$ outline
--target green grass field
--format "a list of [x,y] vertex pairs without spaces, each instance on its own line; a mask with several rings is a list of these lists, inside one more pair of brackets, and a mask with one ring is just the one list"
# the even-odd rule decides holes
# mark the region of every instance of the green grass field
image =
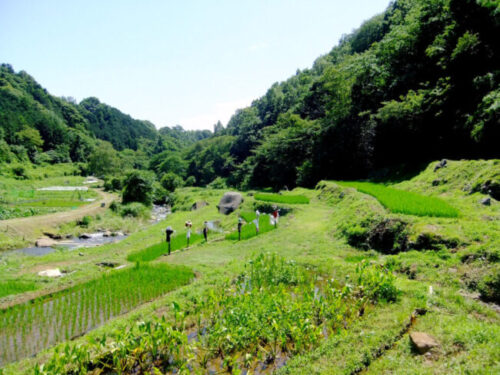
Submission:
[[286,195],[271,193],[256,193],[254,199],[269,202],[289,204],[309,204],[309,199],[302,195]]
[[339,185],[348,187],[352,187],[363,193],[368,194],[376,198],[381,204],[392,212],[410,215],[437,217],[447,217],[454,218],[459,217],[460,213],[458,210],[440,198],[425,196],[414,192],[410,192],[396,189],[379,184],[367,182],[341,181],[334,181]]

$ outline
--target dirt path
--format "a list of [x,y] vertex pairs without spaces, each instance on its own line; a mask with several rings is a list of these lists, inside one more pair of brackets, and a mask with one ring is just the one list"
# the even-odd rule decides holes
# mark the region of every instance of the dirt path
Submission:
[[[93,189],[100,195],[100,199],[77,209],[44,215],[34,216],[0,221],[0,231],[8,233],[17,236],[21,236],[27,240],[35,240],[44,230],[48,230],[66,222],[79,219],[88,215],[94,215],[105,210],[113,200],[119,198],[115,195],[98,189]],[[101,207],[103,203],[105,207]]]

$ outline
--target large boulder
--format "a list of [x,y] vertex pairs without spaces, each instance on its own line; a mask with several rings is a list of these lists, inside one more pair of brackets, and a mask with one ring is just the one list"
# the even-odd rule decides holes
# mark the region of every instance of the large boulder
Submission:
[[241,194],[237,192],[228,192],[223,195],[217,207],[220,213],[227,215],[236,210],[240,205],[243,201],[243,198]]

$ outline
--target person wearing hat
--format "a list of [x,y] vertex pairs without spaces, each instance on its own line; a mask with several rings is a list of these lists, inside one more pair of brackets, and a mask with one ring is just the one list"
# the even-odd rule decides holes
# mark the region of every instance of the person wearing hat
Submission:
[[186,235],[187,241],[187,247],[189,247],[189,245],[191,233],[192,222],[188,220],[188,221],[185,222],[185,225],[187,229]]
[[171,226],[168,226],[166,229],[166,241],[168,245],[168,255],[170,255],[171,251],[171,236],[174,232],[174,231]]

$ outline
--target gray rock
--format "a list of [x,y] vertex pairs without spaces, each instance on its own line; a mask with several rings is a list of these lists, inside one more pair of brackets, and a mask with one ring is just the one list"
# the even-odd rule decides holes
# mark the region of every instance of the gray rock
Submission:
[[236,210],[240,205],[243,201],[243,198],[241,194],[237,192],[228,192],[223,195],[217,207],[220,213],[227,215]]
[[423,354],[427,352],[433,348],[439,346],[439,345],[435,338],[427,333],[421,332],[410,332],[410,340],[413,345],[417,351],[421,354]]
[[48,238],[41,238],[37,240],[35,244],[38,247],[51,247],[57,245],[57,243],[55,240]]
[[55,240],[59,240],[62,239],[62,235],[58,234],[55,234],[51,232],[44,232],[43,234],[48,237]]
[[85,255],[81,252],[79,252],[79,256],[83,256]]
[[481,199],[480,203],[483,205],[490,206],[491,204],[491,199],[490,197],[486,197],[486,198]]
[[90,234],[86,233],[81,233],[83,234],[79,235],[79,238],[82,239],[90,239],[92,236]]
[[443,168],[447,166],[447,161],[446,159],[442,159],[438,164],[437,163],[434,169],[434,172],[441,168]]
[[110,237],[112,236],[112,232],[108,231],[104,231],[103,233],[103,237]]

